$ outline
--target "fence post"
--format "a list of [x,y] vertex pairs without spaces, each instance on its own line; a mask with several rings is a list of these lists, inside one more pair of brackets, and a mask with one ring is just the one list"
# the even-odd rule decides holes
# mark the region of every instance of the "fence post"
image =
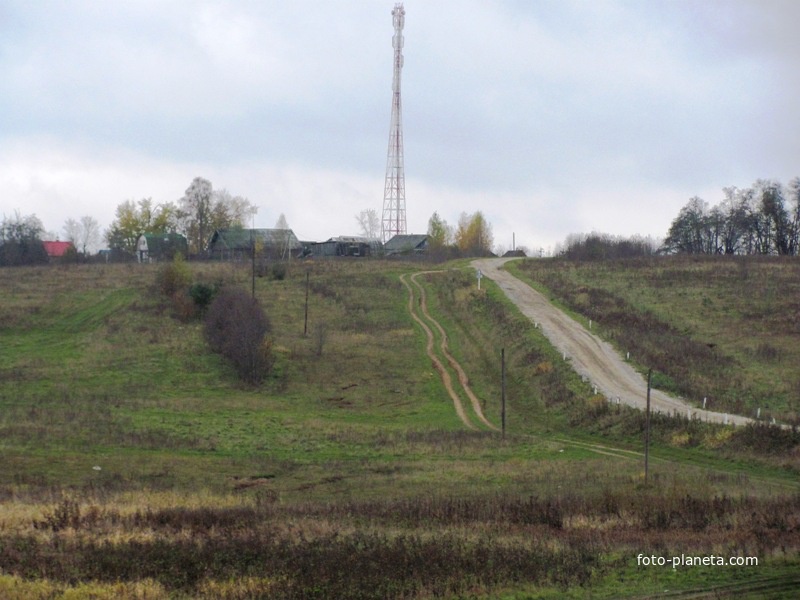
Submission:
[[505,440],[506,430],[506,388],[505,365],[505,351],[503,347],[501,350],[501,416],[502,436]]
[[310,271],[307,270],[305,297],[305,304],[304,327],[304,331],[303,335],[305,338],[307,334],[308,316],[308,310],[309,288],[309,283]]

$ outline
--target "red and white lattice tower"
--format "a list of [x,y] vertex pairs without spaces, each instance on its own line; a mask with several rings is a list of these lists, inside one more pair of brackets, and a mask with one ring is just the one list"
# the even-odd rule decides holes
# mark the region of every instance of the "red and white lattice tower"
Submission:
[[403,64],[403,33],[405,11],[402,3],[397,3],[392,11],[394,30],[393,42],[394,54],[394,65],[392,89],[392,108],[387,160],[382,218],[382,239],[384,243],[396,234],[406,234],[405,180],[404,171],[403,139],[401,109],[401,71]]

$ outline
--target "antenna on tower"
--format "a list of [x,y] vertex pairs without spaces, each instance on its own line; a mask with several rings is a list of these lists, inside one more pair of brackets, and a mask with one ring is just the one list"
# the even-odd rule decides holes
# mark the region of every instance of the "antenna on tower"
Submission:
[[394,34],[392,40],[394,51],[394,64],[392,90],[392,108],[386,171],[382,221],[382,239],[384,243],[396,234],[406,234],[405,182],[404,169],[402,122],[401,111],[401,71],[403,64],[403,33],[405,11],[402,3],[397,3],[392,11]]

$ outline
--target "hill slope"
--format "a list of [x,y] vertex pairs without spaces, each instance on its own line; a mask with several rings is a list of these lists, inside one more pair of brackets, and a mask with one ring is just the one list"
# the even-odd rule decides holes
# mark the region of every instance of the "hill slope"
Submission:
[[800,263],[795,258],[765,257],[664,257],[646,259],[611,261],[524,261],[509,268],[541,289],[595,325],[593,331],[607,338],[644,368],[650,367],[658,372],[658,386],[681,395],[700,407],[706,397],[708,409],[794,423],[800,419],[800,280]]
[[[232,369],[205,347],[199,322],[178,320],[171,303],[155,291],[157,267],[121,266],[0,270],[0,449],[0,595],[4,597],[57,597],[67,591],[85,597],[361,597],[365,598],[585,594],[588,585],[598,595],[617,597],[636,592],[734,585],[754,567],[698,568],[672,573],[636,566],[640,552],[757,554],[759,575],[782,584],[798,569],[796,525],[800,518],[796,475],[780,466],[785,458],[729,453],[730,430],[709,425],[685,434],[703,445],[676,443],[686,424],[669,420],[655,423],[650,483],[643,486],[639,412],[610,407],[560,361],[555,350],[489,285],[478,293],[471,271],[456,270],[416,277],[427,292],[430,312],[447,330],[449,350],[463,367],[489,421],[499,422],[499,347],[507,347],[509,434],[466,430],[425,350],[426,336],[410,315],[401,275],[419,270],[414,264],[334,261],[291,265],[285,279],[257,278],[256,294],[272,320],[278,367],[264,388],[241,387]],[[249,272],[235,265],[191,265],[194,280],[250,287]],[[308,335],[303,335],[306,276],[309,282]],[[721,451],[703,444],[714,439]]]

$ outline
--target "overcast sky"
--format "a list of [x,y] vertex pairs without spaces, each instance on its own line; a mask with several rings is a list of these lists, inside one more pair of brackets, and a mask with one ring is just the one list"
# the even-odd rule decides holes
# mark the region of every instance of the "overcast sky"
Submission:
[[[787,182],[800,174],[800,2],[789,0],[552,0],[407,0],[402,85],[408,233],[424,232],[434,209],[453,225],[461,212],[483,211],[492,225],[496,243],[510,248],[513,231],[518,245],[549,249],[570,233],[595,231],[663,237],[679,209],[695,194],[716,204],[725,186],[747,187],[760,177]],[[106,229],[121,201],[150,197],[156,202],[177,201],[197,175],[258,205],[257,227],[272,227],[282,212],[301,240],[359,233],[354,216],[364,208],[381,211],[391,108],[393,0],[169,1],[0,0],[0,214],[37,214],[48,231],[62,233],[65,219],[91,215]]]

